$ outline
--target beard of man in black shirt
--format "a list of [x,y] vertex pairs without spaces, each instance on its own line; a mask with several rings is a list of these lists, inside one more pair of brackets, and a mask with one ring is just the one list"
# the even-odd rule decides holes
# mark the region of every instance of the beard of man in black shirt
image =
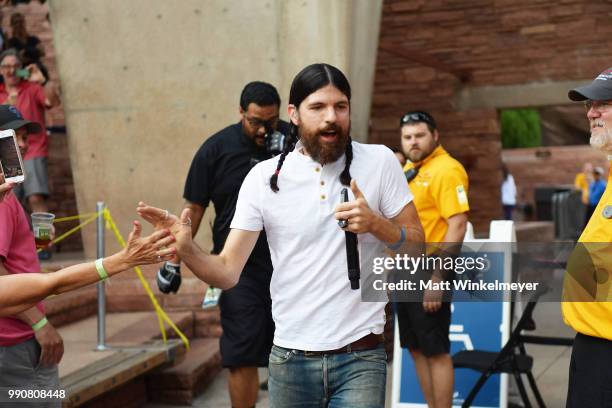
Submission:
[[[213,234],[213,253],[220,253],[229,232],[240,188],[244,179],[254,164],[272,157],[266,148],[266,134],[275,129],[287,136],[289,124],[279,119],[280,97],[272,85],[261,82],[251,82],[244,87],[240,99],[240,109],[241,121],[223,129],[206,140],[196,153],[191,165],[184,189],[185,208],[191,208],[192,234],[196,235],[207,206],[212,200],[216,215],[212,230]],[[272,345],[274,330],[269,289],[272,272],[272,265],[266,235],[262,232],[236,287],[222,293],[219,303],[223,333],[220,342],[223,366],[230,369],[228,385],[232,406],[236,408],[255,406],[259,385],[257,367],[267,366],[269,353]]]

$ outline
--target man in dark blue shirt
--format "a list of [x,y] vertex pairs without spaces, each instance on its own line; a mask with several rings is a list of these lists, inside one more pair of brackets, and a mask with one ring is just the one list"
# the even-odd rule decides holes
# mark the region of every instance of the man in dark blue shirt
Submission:
[[589,201],[588,208],[587,219],[589,219],[595,210],[605,190],[606,186],[606,182],[601,178],[604,172],[601,167],[596,167],[593,171],[593,175],[594,179],[589,186]]

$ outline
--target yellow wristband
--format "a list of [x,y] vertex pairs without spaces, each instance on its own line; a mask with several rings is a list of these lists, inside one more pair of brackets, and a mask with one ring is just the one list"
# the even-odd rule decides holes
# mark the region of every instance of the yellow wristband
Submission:
[[36,332],[43,328],[48,322],[48,318],[44,317],[42,319],[30,327]]
[[103,258],[101,258],[95,261],[95,266],[97,271],[100,278],[100,280],[104,280],[108,279],[108,275],[103,265]]

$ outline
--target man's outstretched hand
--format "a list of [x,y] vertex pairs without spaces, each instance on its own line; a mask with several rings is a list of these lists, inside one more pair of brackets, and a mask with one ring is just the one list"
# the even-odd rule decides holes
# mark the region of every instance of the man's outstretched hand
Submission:
[[183,210],[180,218],[175,215],[170,213],[166,210],[150,206],[141,201],[138,205],[137,212],[143,219],[151,224],[156,230],[165,229],[169,229],[176,239],[176,246],[179,256],[187,252],[191,251],[192,247],[191,214],[191,210],[187,208]]
[[137,212],[142,218],[153,226],[157,230],[166,228],[171,229],[179,222],[179,218],[173,214],[165,210],[155,207],[150,206],[142,201],[138,203]]

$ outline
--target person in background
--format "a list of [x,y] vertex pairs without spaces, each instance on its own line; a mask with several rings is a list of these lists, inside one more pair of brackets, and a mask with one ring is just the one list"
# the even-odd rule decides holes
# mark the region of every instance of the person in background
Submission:
[[[425,233],[425,238],[428,245],[428,256],[442,255],[458,248],[463,241],[467,227],[469,207],[467,194],[469,181],[465,168],[442,147],[436,120],[428,113],[423,111],[413,111],[405,114],[400,120],[400,138],[402,149],[409,161],[403,169],[406,180],[414,196],[414,204]],[[396,304],[401,348],[408,348],[414,361],[419,383],[428,406],[439,408],[448,408],[452,407],[454,377],[453,366],[450,351],[449,333],[451,317],[451,306],[449,301],[444,301],[441,293],[431,290],[425,290],[422,302],[400,302]],[[432,273],[422,271],[420,276],[433,282],[450,281],[454,275],[454,271],[449,275],[436,270]]]
[[[55,388],[59,387],[58,365],[64,353],[63,340],[51,323],[47,321],[43,304],[39,302],[31,308],[13,316],[0,318],[0,387],[25,386],[32,383],[45,388]],[[41,271],[28,218],[14,194],[9,193],[0,205],[0,276]],[[0,130],[10,129],[15,131],[17,144],[23,157],[26,153],[28,134],[34,134],[40,131],[40,125],[25,120],[14,106],[0,105]],[[55,406],[51,404],[42,406]]]
[[595,167],[592,174],[593,176],[593,181],[589,185],[589,195],[587,215],[587,220],[591,218],[606,188],[606,183],[603,179],[604,170],[600,167]]
[[501,196],[504,215],[504,220],[513,220],[513,211],[516,205],[516,197],[517,193],[516,186],[513,176],[510,173],[505,163],[502,163],[502,170],[503,180],[501,188]]
[[[64,353],[63,340],[51,323],[48,322],[43,305],[40,301],[32,304],[30,308],[12,316],[0,317],[0,389],[9,388],[30,388],[59,389],[58,365]],[[14,194],[7,190],[1,193],[0,212],[0,276],[41,272],[41,268],[37,257],[34,237],[30,229],[29,219]],[[15,131],[17,144],[23,156],[28,148],[28,134],[34,134],[41,130],[37,123],[25,120],[14,106],[2,105],[0,109],[0,130],[10,129]],[[48,407],[61,406],[61,401],[53,401],[49,403],[32,402],[24,403],[23,407]],[[118,266],[108,261],[107,266]],[[168,244],[174,240],[170,236]],[[4,185],[4,177],[0,180]]]
[[[265,82],[254,81],[247,84],[241,92],[239,103],[240,122],[228,126],[206,139],[193,158],[184,189],[185,207],[191,209],[192,235],[196,235],[207,207],[211,201],[217,214],[212,229],[213,253],[220,253],[230,232],[230,224],[235,212],[241,185],[254,165],[273,156],[272,152],[268,151],[266,140],[277,130],[287,136],[289,132],[289,124],[279,119],[280,97],[275,87]],[[271,310],[270,285],[273,269],[266,236],[263,232],[245,266],[237,285],[221,294],[219,305],[223,333],[220,339],[222,366],[229,369],[228,386],[232,407],[241,408],[254,406],[257,400],[259,383],[258,368],[267,366],[274,335],[274,323]]]
[[[35,64],[29,65],[25,69],[29,74],[28,79],[23,79],[22,62],[17,51],[13,49],[7,49],[0,54],[0,73],[5,81],[0,86],[0,103],[15,106],[25,119],[38,125],[39,131],[30,135],[28,151],[24,158],[24,169],[27,176],[25,182],[15,187],[14,191],[20,200],[25,200],[31,212],[48,212],[47,198],[50,194],[47,167],[49,144],[48,136],[45,127],[45,110],[59,104],[59,96],[55,87],[50,83],[45,83],[44,77]],[[48,259],[52,253],[42,250],[39,254],[40,259]]]
[[38,37],[29,34],[27,30],[25,18],[22,13],[17,12],[12,14],[10,20],[11,32],[11,36],[6,43],[6,49],[13,48],[19,52],[23,65],[27,67],[32,64],[36,65],[44,76],[46,82],[49,80],[49,75],[48,70],[40,60],[46,55],[42,43]]
[[394,153],[403,169],[404,165],[405,167],[406,161],[406,157],[403,152],[399,149],[395,148],[394,148],[390,150]]
[[582,173],[577,173],[574,181],[574,185],[576,189],[582,192],[582,197],[581,195],[582,203],[586,206],[588,206],[589,202],[588,196],[590,183],[593,181],[593,168],[592,163],[588,162],[583,165]]

